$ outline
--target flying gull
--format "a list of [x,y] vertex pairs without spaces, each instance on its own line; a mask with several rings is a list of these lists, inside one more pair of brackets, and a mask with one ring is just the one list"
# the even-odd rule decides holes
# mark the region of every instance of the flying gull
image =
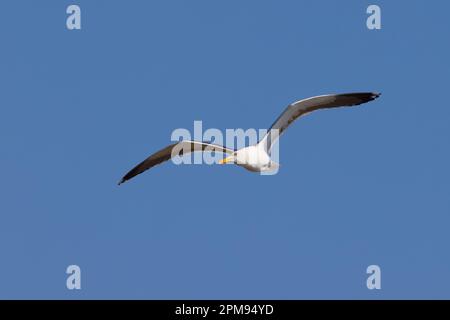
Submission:
[[181,155],[193,152],[220,152],[229,156],[219,162],[220,164],[231,163],[241,166],[250,171],[257,172],[269,171],[278,168],[278,164],[271,160],[270,156],[270,152],[273,145],[282,133],[297,119],[302,116],[315,110],[331,108],[357,106],[373,100],[379,97],[380,93],[366,92],[358,93],[333,94],[317,96],[301,100],[290,104],[276,120],[267,133],[257,144],[236,150],[229,149],[223,146],[197,141],[187,141],[187,140],[172,144],[155,153],[140,163],[131,170],[120,180],[119,185],[141,173],[157,165],[170,159],[175,155]]

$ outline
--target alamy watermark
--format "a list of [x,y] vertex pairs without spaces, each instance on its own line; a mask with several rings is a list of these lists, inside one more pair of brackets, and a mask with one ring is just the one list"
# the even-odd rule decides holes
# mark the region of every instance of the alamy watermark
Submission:
[[[172,150],[171,160],[175,165],[184,164],[203,164],[211,165],[223,163],[224,155],[220,151],[222,146],[235,151],[233,155],[235,161],[224,162],[228,164],[234,163],[248,168],[255,164],[255,168],[259,166],[265,169],[264,164],[273,165],[267,170],[254,170],[263,175],[272,175],[277,173],[279,160],[279,153],[278,130],[256,129],[252,128],[245,130],[241,128],[233,129],[226,129],[224,134],[221,130],[214,128],[203,129],[203,122],[196,120],[193,125],[193,135],[187,128],[178,128],[173,131],[171,135],[171,142],[178,142],[188,141],[203,142],[211,144],[200,152],[192,152],[200,150],[192,150],[193,146],[181,143]],[[245,149],[249,152],[240,152]]]
[[369,13],[370,15],[366,21],[366,25],[369,30],[380,30],[381,28],[381,8],[377,5],[369,5],[366,11],[368,15]]
[[79,266],[77,265],[69,265],[66,270],[66,274],[70,275],[66,278],[66,285],[67,289],[72,290],[77,289],[75,290],[80,290],[81,288],[81,270]]
[[371,265],[367,267],[366,271],[369,276],[367,279],[366,284],[368,289],[371,290],[376,289],[380,290],[381,288],[381,268],[377,265]]
[[66,26],[68,30],[80,30],[81,28],[81,8],[77,5],[69,5],[66,10],[66,13],[70,15],[66,18]]

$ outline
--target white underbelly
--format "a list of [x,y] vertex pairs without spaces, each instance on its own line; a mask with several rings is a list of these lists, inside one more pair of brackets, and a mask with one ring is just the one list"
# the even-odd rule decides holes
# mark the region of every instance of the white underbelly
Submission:
[[239,165],[241,166],[248,170],[252,172],[259,172],[263,171],[263,167],[257,165],[247,164],[242,164],[244,165]]

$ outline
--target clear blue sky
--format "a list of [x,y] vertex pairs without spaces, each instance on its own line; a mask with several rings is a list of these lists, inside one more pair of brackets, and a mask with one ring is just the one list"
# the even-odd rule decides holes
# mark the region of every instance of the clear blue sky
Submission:
[[[448,98],[450,44],[448,40],[450,3],[442,1],[297,1],[161,1],[44,1],[4,0],[0,7],[0,172],[0,298],[288,298],[450,298],[450,168],[450,109]],[[316,112],[298,121],[281,139],[281,169],[276,176],[261,176],[233,166],[175,166],[168,162],[119,187],[116,182],[134,165],[169,142],[172,129],[193,127],[193,120],[202,120],[205,128],[267,128],[289,102],[314,95],[365,90],[382,92],[382,98],[363,107]],[[366,27],[366,7],[374,2],[382,7],[382,30],[370,32]],[[72,263],[82,267],[82,290],[67,291],[65,268]],[[66,30],[66,7],[70,4],[79,4],[82,11],[82,31]],[[382,290],[366,289],[366,268],[375,263],[382,269]]]

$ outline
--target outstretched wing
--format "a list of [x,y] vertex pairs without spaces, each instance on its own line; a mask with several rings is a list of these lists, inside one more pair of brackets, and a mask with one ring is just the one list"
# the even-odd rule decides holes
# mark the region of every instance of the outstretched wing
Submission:
[[161,163],[170,159],[174,156],[186,154],[193,152],[200,151],[212,151],[233,154],[235,151],[221,146],[202,142],[192,141],[181,141],[181,142],[170,145],[153,154],[143,161],[136,166],[131,170],[120,180],[119,185],[141,173]]
[[348,106],[356,106],[373,100],[379,97],[380,93],[365,92],[361,93],[357,93],[335,94],[318,96],[305,99],[296,102],[289,105],[273,124],[268,132],[260,142],[263,143],[266,150],[270,151],[271,147],[277,139],[289,126],[292,123],[298,118],[306,114],[319,109],[332,108]]

